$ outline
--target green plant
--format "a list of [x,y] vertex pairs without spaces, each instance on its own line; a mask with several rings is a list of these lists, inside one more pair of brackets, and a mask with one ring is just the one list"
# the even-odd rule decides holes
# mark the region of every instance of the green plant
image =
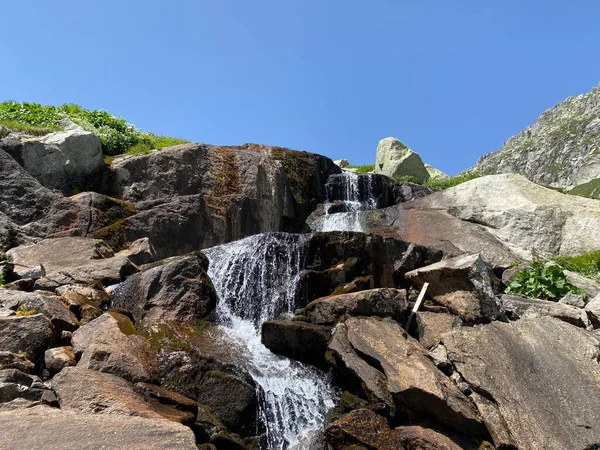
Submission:
[[16,313],[17,316],[31,316],[37,314],[37,311],[34,309],[28,309],[26,308],[22,305],[20,305],[17,310]]
[[594,252],[586,253],[581,255],[573,256],[554,257],[552,260],[559,264],[563,268],[570,271],[576,272],[588,277],[600,278],[600,251],[596,251]]
[[4,275],[1,272],[0,274],[0,286],[3,286],[5,283]]
[[582,292],[570,283],[565,274],[563,268],[554,263],[550,263],[542,258],[535,250],[532,250],[532,263],[527,267],[518,272],[504,291],[508,294],[521,294],[529,298],[539,298],[554,301],[558,301],[564,296],[569,293],[582,294]]
[[395,176],[394,179],[399,182],[405,182],[417,184],[422,184],[417,182],[419,181],[413,176],[407,175],[403,175],[405,176]]
[[349,169],[353,169],[354,173],[361,174],[373,172],[375,168],[375,165],[362,165],[360,166],[350,166],[346,167]]
[[444,178],[436,178],[427,180],[424,185],[432,189],[441,190],[453,187],[466,182],[480,177],[481,175],[478,173],[473,171],[465,173],[452,177]]

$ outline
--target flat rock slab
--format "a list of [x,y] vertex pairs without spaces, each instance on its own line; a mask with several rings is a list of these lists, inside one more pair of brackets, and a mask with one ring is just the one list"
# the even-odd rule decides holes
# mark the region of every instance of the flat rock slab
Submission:
[[196,450],[194,433],[188,427],[166,420],[154,420],[139,417],[100,415],[66,411],[42,406],[0,413],[0,450],[29,450],[37,448],[44,448],[56,450],[95,450],[116,449],[139,450]]
[[456,329],[444,337],[450,360],[476,393],[473,397],[494,440],[495,447],[540,450],[579,450],[595,448],[600,444],[600,428],[598,424],[598,412],[600,408],[600,371],[598,365],[600,354],[600,340],[593,334],[551,317],[536,317],[523,319],[513,323],[496,322],[482,327]]
[[538,299],[532,299],[509,295],[503,295],[501,298],[502,305],[507,315],[510,319],[518,319],[530,315],[550,316],[579,327],[587,327],[590,323],[586,311],[580,308],[561,303]]

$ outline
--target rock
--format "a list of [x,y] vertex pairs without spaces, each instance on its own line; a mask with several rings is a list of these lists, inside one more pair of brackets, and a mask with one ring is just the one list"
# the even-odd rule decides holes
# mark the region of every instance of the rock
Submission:
[[398,447],[394,435],[390,429],[386,419],[367,409],[359,409],[351,412],[342,418],[329,425],[326,430],[326,440],[329,446],[335,450],[355,448],[360,449],[365,448],[377,450],[396,450],[403,447]]
[[[596,412],[600,406],[600,374],[598,370],[599,348],[600,341],[592,334],[550,317],[536,317],[523,319],[513,323],[496,322],[482,327],[456,329],[444,337],[450,360],[474,392],[485,393],[478,407],[494,441],[495,448],[560,449],[590,449],[600,441],[600,430],[596,425]],[[573,424],[577,425],[577,432],[573,433]]]
[[377,150],[375,169],[375,173],[380,173],[393,178],[395,177],[408,176],[414,177],[417,182],[422,183],[427,180],[430,176],[423,162],[418,154],[414,152],[397,139],[392,137],[381,139],[378,145]]
[[116,312],[110,311],[75,331],[72,337],[72,344],[74,353],[79,359],[78,367],[90,369],[113,374],[133,382],[140,381],[158,382],[159,376],[159,370],[157,356],[146,339],[137,334],[136,328],[130,320],[125,316]]
[[129,309],[141,324],[153,325],[162,322],[194,322],[209,315],[216,306],[217,296],[211,281],[206,272],[207,267],[203,259],[194,255],[178,259],[129,277],[112,295],[112,306]]
[[21,354],[14,353],[7,351],[0,350],[0,370],[5,369],[16,369],[22,372],[27,373],[31,373],[34,368],[34,364]]
[[592,325],[596,328],[600,328],[600,295],[599,295],[589,301],[585,307],[585,311],[590,320]]
[[518,173],[539,184],[562,188],[571,188],[579,185],[572,192],[587,195],[592,194],[600,169],[600,157],[597,151],[597,143],[600,136],[600,85],[586,94],[568,98],[542,114],[535,123],[506,141],[501,149],[481,157],[474,169],[483,174]]
[[110,303],[110,295],[100,286],[98,288],[85,285],[64,285],[56,288],[56,293],[61,296],[60,300],[64,304],[79,318],[82,319],[82,310],[87,306],[91,307],[97,310],[104,308]]
[[41,313],[48,318],[57,332],[65,330],[72,331],[76,329],[79,325],[76,316],[72,313],[60,302],[59,297],[41,292],[25,292],[0,289],[0,304],[16,311],[23,310],[35,313]]
[[78,205],[47,188],[43,187],[39,182],[30,175],[10,156],[2,150],[5,140],[0,140],[0,165],[2,172],[0,183],[0,250],[5,250],[12,247],[30,242],[34,238],[42,238],[85,234],[90,214],[89,210]]
[[588,298],[593,298],[600,294],[600,282],[594,279],[586,277],[578,273],[566,270],[564,272],[568,281],[583,292]]
[[55,338],[54,330],[49,320],[42,314],[35,314],[26,316],[16,316],[0,317],[0,349],[14,353],[25,352],[28,359],[35,361],[38,356],[48,347],[52,344]]
[[148,238],[141,238],[132,243],[128,248],[117,253],[117,256],[121,256],[126,257],[134,264],[139,266],[140,265],[147,264],[155,261],[156,253],[153,247]]
[[394,434],[398,447],[407,450],[484,450],[486,445],[478,446],[479,442],[469,442],[468,439],[452,436],[454,439],[433,429],[417,425],[399,426],[394,430]]
[[430,349],[440,342],[443,334],[452,330],[453,329],[462,325],[462,321],[457,317],[450,314],[419,311],[416,315],[417,337],[420,344],[426,349]]
[[425,167],[429,175],[430,180],[431,179],[442,179],[449,178],[449,175],[438,169],[428,164],[425,164]]
[[405,278],[421,289],[425,282],[430,282],[427,295],[445,307],[465,321],[471,323],[487,322],[496,319],[500,314],[500,307],[494,295],[487,269],[480,255],[476,254],[447,259],[435,264],[417,269],[405,274]]
[[240,436],[236,434],[231,433],[215,415],[209,407],[205,405],[199,405],[197,417],[194,428],[197,438],[197,442],[205,442],[204,447],[201,445],[199,448],[210,450],[210,449],[227,450],[245,450],[246,448]]
[[515,320],[530,314],[553,317],[579,327],[586,328],[590,323],[585,311],[580,308],[566,304],[537,299],[531,299],[508,295],[502,295],[501,300],[503,308],[510,319]]
[[410,338],[397,323],[388,319],[366,318],[350,318],[335,327],[329,347],[336,366],[342,368],[341,374],[347,373],[360,381],[369,396],[377,398],[387,403],[391,400],[396,408],[401,411],[406,408],[415,412],[434,417],[443,424],[468,435],[485,436],[485,430],[472,404],[445,375],[436,368],[420,345]]
[[69,366],[73,366],[76,364],[75,357],[72,347],[59,347],[46,350],[44,358],[45,367],[51,374],[55,374],[59,372],[64,368]]
[[24,373],[16,369],[2,369],[0,372],[0,411],[9,409],[13,409],[10,406],[27,407],[42,403],[51,403],[56,401],[53,391],[36,376]]
[[333,163],[342,169],[347,167],[350,166],[350,162],[346,159],[342,159],[338,160],[334,160]]
[[577,294],[576,294],[571,293],[567,294],[559,300],[559,303],[568,305],[573,306],[579,308],[583,308],[585,307],[585,303],[582,296]]
[[36,280],[46,275],[45,269],[42,265],[38,265],[38,266],[22,268],[19,272],[19,277],[26,279],[31,279]]
[[178,409],[192,413],[193,419],[195,419],[198,411],[198,405],[196,401],[174,392],[172,392],[158,386],[141,382],[139,382],[134,385],[134,391],[148,398],[154,399],[165,405],[172,405]]
[[407,291],[389,288],[376,289],[330,296],[314,300],[307,305],[305,309],[305,314],[309,322],[322,325],[326,324],[331,325],[344,316],[369,316],[392,317],[402,322],[406,317],[406,312],[408,308]]
[[119,448],[153,450],[196,450],[194,434],[188,427],[170,421],[128,416],[85,413],[41,406],[0,413],[0,434],[2,438],[0,449],[13,450],[28,450],[38,447],[43,442],[44,447],[59,450],[102,450],[110,448]]
[[70,195],[74,189],[80,189],[85,186],[99,186],[105,167],[100,142],[97,136],[84,130],[79,126],[71,122],[61,131],[38,137],[27,137],[6,139],[0,142],[0,148],[8,152],[30,174],[47,188],[59,190],[65,195]]
[[257,399],[254,387],[234,376],[219,371],[210,371],[205,374],[199,387],[197,400],[210,407],[215,414],[224,425],[231,430],[247,436],[255,434],[256,428]]
[[262,326],[262,343],[270,350],[275,353],[283,355],[323,368],[327,368],[327,363],[325,359],[331,327],[314,324],[300,321],[278,320],[264,322]]
[[167,419],[172,421],[189,423],[190,416],[188,412],[180,410],[173,406],[160,403],[156,400],[145,397],[135,392],[132,384],[121,378],[107,373],[103,373],[78,367],[66,367],[51,380],[51,385],[57,394],[61,410],[76,411],[83,413],[88,413],[144,417],[154,419]]
[[107,284],[111,284],[122,281],[125,277],[139,270],[124,256],[114,256],[113,251],[101,240],[79,237],[66,237],[68,238],[46,239],[35,244],[16,247],[7,252],[12,258],[15,264],[28,267],[41,264],[45,267],[47,280],[56,287],[69,284],[87,284],[97,281]]

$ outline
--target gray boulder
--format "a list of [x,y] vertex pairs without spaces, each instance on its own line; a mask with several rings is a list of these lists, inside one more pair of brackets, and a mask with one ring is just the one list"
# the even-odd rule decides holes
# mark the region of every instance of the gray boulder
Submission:
[[55,374],[61,371],[63,368],[76,365],[76,362],[72,347],[57,347],[46,350],[44,357],[44,363],[45,367],[49,372],[51,374]]
[[416,320],[415,322],[417,331],[416,335],[420,344],[426,349],[430,349],[440,342],[442,340],[442,336],[453,329],[462,325],[461,319],[451,314],[423,311],[419,311],[416,315]]
[[584,308],[585,306],[585,302],[582,296],[577,294],[569,293],[568,293],[559,300],[559,303],[568,305],[573,306],[579,308]]
[[343,168],[350,166],[350,162],[346,159],[342,159],[338,160],[335,160],[333,161],[338,167]]
[[197,450],[194,434],[190,428],[170,421],[143,418],[132,416],[86,413],[42,406],[0,413],[0,434],[2,438],[0,450],[29,450],[39,447],[41,442],[46,448],[58,450],[102,450],[110,448],[123,448],[141,450]]
[[427,180],[430,176],[423,162],[418,154],[414,152],[397,139],[392,137],[380,140],[377,149],[375,169],[375,173],[380,173],[390,177],[411,176],[415,178],[417,182],[421,183]]
[[561,303],[538,299],[532,299],[509,295],[502,295],[501,300],[503,308],[510,319],[515,320],[529,315],[546,316],[550,316],[579,327],[586,328],[590,323],[586,311],[578,307]]
[[586,277],[578,273],[566,270],[564,272],[569,282],[579,289],[591,299],[595,297],[600,294],[600,282],[596,279]]
[[600,328],[600,294],[589,301],[585,307],[585,311],[587,314],[594,328]]
[[430,284],[426,294],[468,323],[475,323],[485,322],[496,319],[501,313],[499,304],[494,295],[487,268],[480,255],[476,254],[447,259],[429,266],[423,267],[407,273],[404,277],[420,289],[426,281]]
[[449,178],[449,175],[442,171],[428,164],[425,164],[425,167],[428,173],[429,173],[430,179],[442,179]]
[[70,122],[65,124],[64,130],[38,137],[16,134],[10,135],[0,142],[0,147],[9,153],[22,167],[45,187],[61,191],[65,195],[70,195],[75,188],[81,190],[85,187],[98,187],[105,169],[100,141],[97,136],[84,130],[76,124]]
[[93,320],[74,332],[71,340],[74,352],[79,360],[78,367],[90,369],[113,374],[133,382],[141,381],[158,382],[159,376],[159,370],[157,356],[146,339],[139,335],[130,319],[125,316],[114,311],[110,311]]
[[14,353],[25,352],[27,358],[33,361],[48,347],[52,344],[55,338],[55,332],[49,320],[42,314],[36,314],[21,316],[16,315],[5,317],[0,315],[0,349],[6,351]]
[[26,374],[16,369],[4,369],[0,371],[0,412],[2,411],[16,408],[29,407],[44,403],[49,404],[56,403],[56,397],[48,385],[42,382],[37,376]]
[[581,450],[596,447],[600,441],[600,430],[597,426],[597,412],[600,407],[600,373],[597,368],[600,355],[599,339],[590,333],[551,317],[536,317],[523,319],[513,323],[496,322],[482,327],[455,329],[444,338],[450,360],[474,392],[483,394],[472,396],[494,441],[496,448],[525,448],[534,450],[549,449],[566,449]]

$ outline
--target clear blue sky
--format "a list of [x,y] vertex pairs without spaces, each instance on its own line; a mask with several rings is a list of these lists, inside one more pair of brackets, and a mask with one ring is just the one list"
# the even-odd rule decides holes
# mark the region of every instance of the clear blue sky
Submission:
[[317,152],[335,159],[344,157],[357,164],[373,163],[379,138],[397,136],[432,165],[453,174],[473,164],[480,155],[499,148],[506,139],[534,121],[541,112],[567,96],[587,92],[600,81],[600,0],[462,0],[458,1],[438,0],[260,0],[130,1],[32,0],[3,2],[0,30],[0,98],[49,104],[78,103],[87,108],[101,108],[125,118],[144,130],[215,144],[266,143]]

